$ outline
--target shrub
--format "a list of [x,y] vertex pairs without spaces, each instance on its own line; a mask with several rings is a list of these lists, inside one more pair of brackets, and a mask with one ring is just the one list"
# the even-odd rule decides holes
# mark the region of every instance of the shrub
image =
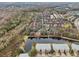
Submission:
[[29,56],[34,57],[32,56],[36,56],[37,52],[38,51],[34,48],[29,52]]

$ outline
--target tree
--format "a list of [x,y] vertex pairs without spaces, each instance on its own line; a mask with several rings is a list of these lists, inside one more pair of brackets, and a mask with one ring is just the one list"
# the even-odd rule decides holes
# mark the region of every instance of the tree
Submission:
[[32,56],[36,56],[37,52],[36,48],[34,46],[30,52],[29,51],[29,56],[34,57]]
[[29,52],[29,56],[34,57],[32,56],[36,56],[37,52],[36,47],[35,49],[36,43],[33,43],[32,48],[33,49]]

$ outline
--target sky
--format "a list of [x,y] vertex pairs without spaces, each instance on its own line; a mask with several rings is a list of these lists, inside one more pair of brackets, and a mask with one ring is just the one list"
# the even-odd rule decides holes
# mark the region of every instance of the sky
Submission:
[[79,2],[79,0],[0,0],[0,2]]

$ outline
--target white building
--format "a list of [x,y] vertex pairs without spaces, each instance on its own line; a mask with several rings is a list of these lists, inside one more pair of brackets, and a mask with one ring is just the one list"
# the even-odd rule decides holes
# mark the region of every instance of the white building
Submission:
[[69,46],[66,44],[52,44],[54,50],[58,50],[65,51],[63,50],[69,51]]
[[75,44],[72,44],[71,46],[75,57],[76,56],[77,56],[79,49],[79,45]]
[[53,19],[55,17],[52,15],[50,15],[50,18]]
[[[71,56],[69,52],[69,46],[66,44],[52,44],[53,48],[54,52],[55,50],[56,56],[65,56],[66,56],[67,53],[67,57],[68,56]],[[66,51],[66,54],[65,53],[64,55],[64,51]],[[60,53],[59,55],[59,51],[60,49]],[[61,54],[62,55],[60,55],[60,54]]]
[[79,45],[75,44],[72,44],[71,46],[73,51],[74,50],[79,51]]
[[51,48],[50,44],[41,43],[37,43],[39,44],[36,44],[36,50],[39,52],[41,49],[43,53],[44,52],[46,51],[44,50],[50,51],[51,49]]

